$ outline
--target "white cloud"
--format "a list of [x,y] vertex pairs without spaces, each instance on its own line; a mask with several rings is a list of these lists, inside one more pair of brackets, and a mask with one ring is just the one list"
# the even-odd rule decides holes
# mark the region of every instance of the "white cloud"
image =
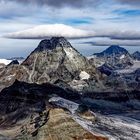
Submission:
[[84,43],[90,44],[94,46],[108,46],[113,45],[128,46],[140,46],[140,40],[126,40],[112,39],[105,37],[102,37],[98,38],[92,38],[92,40],[90,39],[86,42]]
[[9,33],[3,36],[6,38],[19,39],[42,39],[55,36],[62,36],[68,38],[80,38],[89,37],[93,36],[94,33],[92,32],[79,29],[66,25],[62,24],[52,24],[47,25],[42,25],[29,29],[28,29],[21,31],[17,32]]
[[[140,33],[138,29],[138,31],[132,30],[127,30],[117,29],[113,30],[105,29],[102,30],[102,29],[95,30],[91,28],[91,30],[88,26],[87,29],[78,28],[62,24],[45,24],[47,25],[43,25],[27,28],[29,29],[25,29],[26,26],[22,26],[24,27],[24,30],[8,33],[2,36],[6,38],[17,39],[43,39],[52,37],[56,36],[57,37],[62,36],[68,38],[88,38],[95,37],[93,38],[99,37],[104,38],[100,41],[101,43],[103,39],[104,40],[105,37],[109,39],[110,41],[123,42],[125,42],[120,40],[126,40],[127,43],[128,39],[131,45],[135,42],[139,42],[140,40]],[[133,40],[135,41],[130,41]]]

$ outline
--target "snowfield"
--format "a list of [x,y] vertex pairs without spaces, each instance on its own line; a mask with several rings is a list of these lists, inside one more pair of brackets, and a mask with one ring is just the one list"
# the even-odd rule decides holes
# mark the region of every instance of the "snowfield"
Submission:
[[0,64],[2,64],[9,65],[7,64],[11,63],[12,60],[2,59],[0,59]]
[[91,77],[90,76],[87,72],[83,71],[82,70],[79,76],[81,80],[87,80]]
[[139,68],[140,68],[140,61],[134,61],[134,65],[132,67],[125,69],[120,70],[116,70],[116,72],[121,74],[128,73],[132,73]]

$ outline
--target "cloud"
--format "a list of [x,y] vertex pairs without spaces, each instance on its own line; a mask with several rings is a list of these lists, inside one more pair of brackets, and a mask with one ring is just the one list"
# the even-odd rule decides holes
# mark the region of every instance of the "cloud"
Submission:
[[7,38],[16,39],[42,39],[51,37],[56,36],[62,36],[68,38],[80,38],[89,37],[93,36],[93,32],[92,34],[91,32],[79,29],[66,25],[62,24],[51,24],[49,25],[42,25],[29,29],[28,29],[21,31],[17,32],[9,33],[3,36],[3,37]]
[[6,34],[2,36],[6,38],[17,39],[42,39],[51,37],[56,36],[63,36],[67,38],[90,38],[94,37],[96,38],[98,37],[105,38],[105,37],[110,39],[113,40],[140,40],[140,33],[139,29],[138,31],[131,30],[121,31],[121,29],[115,30],[114,31],[112,30],[92,30],[91,31],[89,30],[90,28],[84,30],[82,29],[77,28],[63,24],[46,24],[48,25],[43,25],[37,26],[33,28],[31,28],[24,30],[10,33],[6,33]]
[[[32,4],[41,5],[45,5],[55,7],[61,7],[65,6],[76,7],[82,7],[89,6],[93,5],[92,6],[97,4],[102,0],[12,0],[12,2],[22,3],[23,4]],[[10,1],[11,3],[11,0],[0,0],[1,1],[5,2],[9,2]]]
[[85,42],[84,43],[86,44],[90,44],[94,46],[108,46],[113,45],[128,46],[140,46],[140,40],[132,40],[134,41],[130,40],[122,40],[112,39],[104,37],[105,38],[95,38],[92,40]]
[[99,32],[101,31],[97,32],[96,33],[96,37],[107,37],[111,39],[118,40],[140,40],[140,31],[136,31],[130,30],[132,31],[128,30],[130,31],[119,31],[119,28],[118,31],[104,31],[106,30]]
[[140,0],[116,0],[124,4],[135,5],[136,6],[140,6]]

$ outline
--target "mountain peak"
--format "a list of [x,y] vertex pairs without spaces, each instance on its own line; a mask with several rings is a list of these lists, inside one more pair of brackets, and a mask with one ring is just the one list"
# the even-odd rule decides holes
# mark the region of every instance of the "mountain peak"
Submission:
[[139,60],[140,62],[140,52],[138,51],[137,51],[133,53],[132,56],[135,60]]
[[126,54],[124,55],[128,54],[128,51],[127,50],[123,48],[118,45],[111,45],[110,47],[103,51],[104,52],[93,54],[100,57],[114,55],[120,55],[121,57],[122,54]]
[[109,49],[114,49],[112,50],[123,48],[118,45],[112,45],[107,49],[111,48]]
[[58,80],[66,82],[70,82],[74,80],[76,76],[77,79],[81,77],[80,76],[81,72],[87,73],[88,77],[91,77],[88,75],[94,75],[96,70],[95,70],[94,66],[91,66],[87,58],[86,58],[81,54],[74,48],[72,46],[64,37],[52,37],[54,38],[43,40],[41,41],[38,46],[27,58],[22,64],[22,65],[28,69],[29,69],[30,76],[29,77],[29,82],[32,83],[42,83],[49,82],[53,83]]
[[68,40],[64,37],[52,37],[51,39],[52,43],[54,41],[59,41],[59,42],[63,41],[67,41]]
[[127,50],[123,48],[118,45],[112,45],[104,51],[104,53],[109,54],[121,54],[119,53],[127,54],[129,52]]
[[38,46],[35,50],[35,52],[38,51],[40,52],[41,51],[53,49],[57,47],[70,47],[71,46],[69,42],[68,42],[66,38],[62,37],[53,37],[50,39],[45,39],[40,42]]

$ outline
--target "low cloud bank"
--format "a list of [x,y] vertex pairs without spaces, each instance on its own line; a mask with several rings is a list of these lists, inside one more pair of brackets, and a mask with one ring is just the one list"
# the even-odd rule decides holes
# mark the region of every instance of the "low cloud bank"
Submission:
[[79,29],[66,25],[62,24],[53,24],[51,25],[42,25],[29,29],[17,32],[9,33],[3,36],[3,37],[7,38],[16,39],[40,39],[49,38],[54,36],[58,37],[62,36],[68,38],[84,38],[93,36],[93,32],[92,34],[91,32]]
[[134,40],[139,41],[140,39],[140,31],[121,31],[121,30],[116,31],[100,30],[96,31],[90,30],[92,31],[80,29],[70,26],[62,24],[49,24],[47,25],[42,25],[32,28],[17,32],[9,33],[4,35],[3,37],[7,38],[16,39],[40,39],[49,38],[54,36],[59,37],[61,36],[72,39],[81,38],[102,37],[106,37],[113,40]]

